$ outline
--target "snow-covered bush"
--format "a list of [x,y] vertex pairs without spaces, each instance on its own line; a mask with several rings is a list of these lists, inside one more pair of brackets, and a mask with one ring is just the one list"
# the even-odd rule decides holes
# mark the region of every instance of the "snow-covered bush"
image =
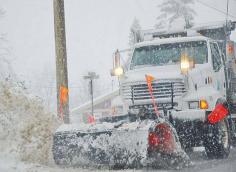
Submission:
[[52,138],[52,134],[59,124],[60,123],[55,114],[47,112],[45,110],[40,99],[27,93],[23,88],[19,87],[17,83],[14,83],[10,81],[2,81],[0,84],[0,151],[7,153],[12,153],[16,154],[19,159],[30,162],[45,163],[49,162],[51,151]]

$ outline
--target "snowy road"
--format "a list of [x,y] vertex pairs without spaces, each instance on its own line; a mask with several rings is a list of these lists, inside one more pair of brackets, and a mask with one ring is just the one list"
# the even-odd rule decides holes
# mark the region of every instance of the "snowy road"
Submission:
[[[231,152],[229,158],[221,160],[207,160],[206,157],[202,151],[197,151],[191,154],[191,158],[195,165],[192,167],[180,170],[153,170],[142,169],[136,170],[140,172],[147,171],[153,172],[151,171],[160,172],[200,172],[198,171],[205,172],[221,172],[225,171],[230,172],[235,172],[236,170],[236,150],[234,147]],[[0,171],[3,172],[85,172],[93,170],[94,171],[105,171],[103,170],[93,169],[71,168],[61,168],[54,165],[45,166],[37,164],[30,164],[17,161],[9,156],[6,156],[2,154],[0,154]],[[126,172],[135,171],[132,169],[128,170],[119,170],[123,172],[125,171]],[[117,169],[116,172],[118,172]]]
[[192,154],[190,156],[192,160],[195,165],[192,167],[187,169],[179,170],[182,172],[200,172],[198,171],[205,172],[235,172],[236,170],[236,150],[235,148],[231,150],[231,154],[230,155],[227,159],[213,160],[207,160],[206,156],[205,156],[204,152],[200,151],[199,152],[195,152]]

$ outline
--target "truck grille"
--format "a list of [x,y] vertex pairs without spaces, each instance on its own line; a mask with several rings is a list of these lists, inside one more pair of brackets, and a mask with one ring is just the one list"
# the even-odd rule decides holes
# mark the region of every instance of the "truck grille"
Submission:
[[[155,81],[152,83],[153,93],[155,99],[169,98],[171,99],[173,93],[173,98],[175,98],[183,95],[186,91],[184,84],[184,83],[180,78],[179,80],[163,81]],[[141,82],[137,83],[126,83],[122,85],[122,89],[123,97],[124,99],[134,101],[135,103],[135,100],[146,100],[150,99],[151,101],[151,97],[149,92],[148,87],[146,82]]]

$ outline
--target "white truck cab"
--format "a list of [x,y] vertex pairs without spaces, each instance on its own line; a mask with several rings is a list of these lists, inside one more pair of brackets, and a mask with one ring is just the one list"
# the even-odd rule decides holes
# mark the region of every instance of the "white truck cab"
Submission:
[[[123,99],[129,106],[131,110],[131,106],[137,107],[140,106],[152,106],[152,101],[146,84],[145,75],[152,75],[155,79],[153,82],[153,93],[156,99],[157,105],[161,110],[163,106],[167,108],[173,105],[176,110],[190,110],[203,112],[198,102],[202,100],[208,103],[208,110],[214,109],[217,99],[222,98],[226,98],[226,85],[224,68],[223,63],[223,55],[220,50],[217,43],[214,40],[201,36],[196,37],[172,38],[155,40],[136,44],[134,49],[133,56],[130,61],[129,70],[120,78],[121,82],[121,90]],[[183,58],[184,56],[194,63],[184,74],[181,68],[181,64],[186,63]],[[189,114],[185,117],[199,118],[199,116]],[[171,95],[171,87],[173,87],[173,95]],[[205,114],[200,116],[205,116]]]

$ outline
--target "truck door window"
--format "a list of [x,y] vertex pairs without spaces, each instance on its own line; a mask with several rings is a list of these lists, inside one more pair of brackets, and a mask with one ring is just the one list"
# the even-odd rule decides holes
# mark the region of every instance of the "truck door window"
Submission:
[[210,43],[212,58],[213,68],[215,72],[219,71],[222,65],[220,52],[219,51],[218,47],[216,43]]

